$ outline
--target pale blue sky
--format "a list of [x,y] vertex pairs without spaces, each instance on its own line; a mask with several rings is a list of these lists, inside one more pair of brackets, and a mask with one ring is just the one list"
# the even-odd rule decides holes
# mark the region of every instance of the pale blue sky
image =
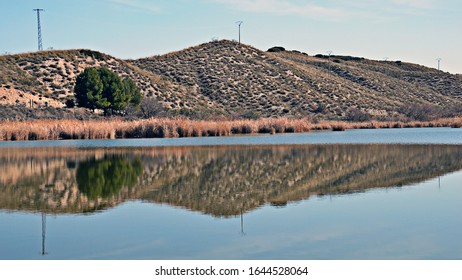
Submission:
[[432,67],[437,67],[436,58],[442,57],[441,69],[454,73],[462,73],[462,31],[462,1],[456,0],[284,0],[199,0],[195,1],[177,0],[77,0],[0,0],[1,15],[0,20],[0,52],[17,53],[37,50],[37,30],[36,15],[31,9],[38,8],[46,9],[41,16],[43,48],[65,49],[88,48],[104,52],[120,58],[140,58],[179,50],[209,41],[215,37],[219,39],[237,39],[239,33],[235,21],[242,20],[242,42],[264,50],[277,45],[306,52],[312,55],[330,50],[335,54],[359,56],[372,59],[384,59],[408,61]]

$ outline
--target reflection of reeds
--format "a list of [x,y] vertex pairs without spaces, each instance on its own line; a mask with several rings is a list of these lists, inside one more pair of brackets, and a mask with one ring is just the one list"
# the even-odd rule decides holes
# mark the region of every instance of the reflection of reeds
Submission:
[[[113,206],[128,200],[138,200],[173,205],[217,216],[232,216],[249,211],[267,203],[279,206],[295,201],[306,199],[314,195],[332,195],[360,192],[375,188],[385,188],[412,184],[462,169],[462,150],[460,145],[374,145],[293,145],[259,146],[152,147],[90,149],[45,147],[37,148],[2,148],[0,155],[0,209],[28,211],[42,211],[48,213],[82,213]],[[88,163],[121,158],[130,160],[138,158],[144,167],[137,183],[131,188],[127,186],[109,198],[90,198],[80,191],[76,177],[77,171]],[[82,172],[92,177],[96,172]]]
[[274,133],[301,133],[313,130],[324,130],[343,131],[347,129],[357,129],[427,127],[451,127],[458,128],[462,127],[462,117],[457,118],[441,119],[433,121],[417,122],[383,122],[375,121],[358,123],[358,122],[324,121],[313,123],[306,119],[295,119],[283,118],[252,120],[233,120],[215,121],[191,120],[182,118],[172,119],[154,119],[126,121],[118,119],[91,121],[67,120],[6,121],[0,123],[0,141],[19,140],[46,140],[69,139],[104,139],[127,138],[163,138],[186,137],[225,136],[240,134]]

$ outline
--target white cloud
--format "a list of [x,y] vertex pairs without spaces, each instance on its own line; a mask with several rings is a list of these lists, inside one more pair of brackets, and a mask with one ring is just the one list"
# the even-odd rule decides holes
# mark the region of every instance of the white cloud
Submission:
[[433,8],[436,4],[437,2],[434,0],[391,0],[389,1],[395,4],[412,8],[421,9],[426,9]]
[[153,5],[152,1],[140,0],[106,0],[109,2],[114,4],[119,7],[128,8],[139,11],[141,11],[153,13],[158,13],[160,12],[160,8],[156,7],[158,6]]
[[209,0],[209,1],[223,4],[240,11],[278,15],[288,15],[303,16],[318,20],[339,21],[347,19],[361,18],[365,19],[382,20],[393,15],[420,15],[435,7],[437,3],[436,0],[333,0],[319,1],[309,0],[305,1],[295,0]]
[[[388,0],[385,2],[387,7],[385,11],[390,14],[410,16],[424,16],[429,15],[429,11],[436,9],[438,3],[434,0]],[[440,5],[441,3],[444,1],[440,1]]]
[[[216,0],[210,0],[214,2],[225,4],[237,10],[248,12],[264,13],[278,15],[293,15],[304,16],[329,20],[339,20],[353,16],[353,13],[339,9],[312,3],[305,3],[295,2],[288,0]],[[313,2],[312,0],[307,2]]]

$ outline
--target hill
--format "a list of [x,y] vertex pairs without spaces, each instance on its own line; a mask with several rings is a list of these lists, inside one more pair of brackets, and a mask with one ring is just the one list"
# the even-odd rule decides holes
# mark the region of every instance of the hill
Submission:
[[[349,109],[356,108],[363,112],[379,118],[388,118],[403,114],[400,110],[408,104],[431,104],[437,107],[451,107],[462,102],[462,79],[458,76],[413,64],[398,62],[375,61],[359,58],[344,56],[320,57],[310,56],[296,51],[264,52],[249,46],[229,41],[219,41],[204,44],[166,55],[137,60],[132,62],[139,67],[160,75],[166,76],[172,81],[189,88],[190,95],[207,100],[208,105],[229,115],[235,114],[254,115],[265,117],[272,117],[284,115],[301,116],[319,115],[329,118],[345,118]],[[194,98],[185,105],[193,107],[197,106]]]
[[45,51],[15,55],[0,56],[0,104],[5,105],[4,112],[9,109],[12,113],[22,114],[26,108],[65,108],[65,104],[68,99],[74,99],[73,91],[76,78],[86,67],[106,67],[119,74],[122,78],[129,77],[135,82],[145,96],[161,95],[165,97],[181,95],[182,91],[177,86],[157,75],[142,70],[127,62],[99,52],[81,49],[82,50],[50,51]]
[[377,61],[347,56],[312,56],[296,51],[265,52],[237,42],[222,40],[207,43],[164,55],[134,60],[121,60],[98,52],[87,50],[49,51],[0,57],[0,103],[13,111],[32,105],[40,108],[46,105],[62,109],[67,99],[71,98],[76,76],[87,67],[108,67],[122,76],[132,78],[151,103],[157,103],[163,107],[164,115],[183,115],[196,118],[206,118],[219,116],[252,118],[290,116],[329,119],[364,120],[371,118],[380,119],[422,119],[435,117],[461,115],[462,95],[462,75],[455,75],[413,64],[396,61]]

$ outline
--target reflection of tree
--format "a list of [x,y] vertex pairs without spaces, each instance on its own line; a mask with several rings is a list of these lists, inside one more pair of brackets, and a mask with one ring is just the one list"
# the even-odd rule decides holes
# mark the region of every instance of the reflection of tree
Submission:
[[20,149],[0,154],[0,209],[20,210],[47,213],[83,213],[113,207],[129,199],[139,199],[156,203],[165,203],[220,217],[238,216],[266,204],[281,208],[287,204],[317,195],[333,195],[362,192],[372,188],[387,188],[412,184],[462,169],[462,146],[442,145],[302,145],[298,146],[212,147],[170,147],[103,149],[62,149],[50,148],[37,151]]
[[132,160],[128,160],[119,156],[107,156],[100,160],[91,159],[91,160],[79,163],[76,174],[78,189],[90,199],[103,198],[107,198],[115,194],[119,193],[122,187],[125,186],[129,188],[133,187],[137,182],[138,177],[143,173],[143,166],[140,159],[136,158]]

